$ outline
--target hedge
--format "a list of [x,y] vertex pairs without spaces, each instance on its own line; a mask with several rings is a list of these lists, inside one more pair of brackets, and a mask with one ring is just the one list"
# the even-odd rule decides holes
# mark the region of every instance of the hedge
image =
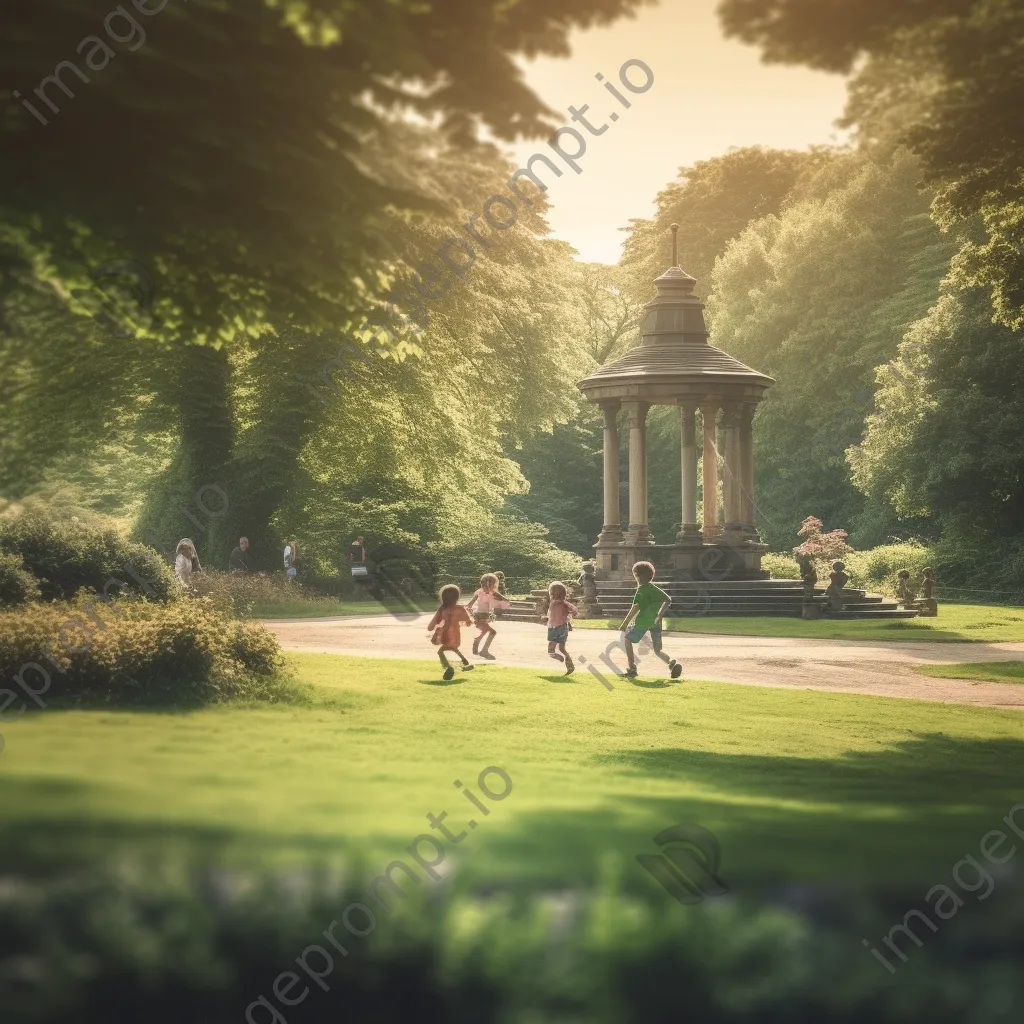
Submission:
[[73,603],[36,604],[0,614],[0,676],[9,681],[30,665],[39,666],[26,673],[29,685],[61,703],[87,702],[123,706],[141,705],[192,706],[228,700],[280,700],[292,697],[296,689],[280,675],[281,655],[275,638],[263,626],[230,618],[205,601],[183,600],[164,605],[130,601],[102,602],[94,597]]
[[145,545],[128,541],[113,528],[89,526],[74,519],[61,519],[36,513],[25,514],[0,518],[0,552],[21,557],[26,570],[39,581],[42,597],[47,600],[70,599],[83,589],[90,589],[98,593],[118,593],[123,591],[165,602],[179,591],[172,571],[156,550]]

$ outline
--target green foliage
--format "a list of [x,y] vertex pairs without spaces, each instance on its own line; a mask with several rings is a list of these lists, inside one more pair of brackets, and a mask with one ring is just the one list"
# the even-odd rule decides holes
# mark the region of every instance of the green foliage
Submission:
[[809,152],[768,149],[757,146],[735,149],[722,156],[697,162],[680,170],[678,179],[657,195],[658,213],[650,220],[634,219],[624,249],[621,264],[631,291],[641,305],[653,297],[652,283],[671,263],[671,224],[679,223],[678,264],[697,280],[697,295],[707,295],[711,285],[711,275],[716,259],[724,253],[729,242],[743,231],[751,221],[779,213],[795,188],[834,158],[828,149],[814,149]]
[[431,546],[430,554],[436,563],[439,581],[453,579],[465,584],[474,584],[484,572],[503,571],[508,582],[515,581],[523,585],[544,586],[554,580],[576,580],[581,570],[583,559],[576,555],[559,549],[544,538],[547,532],[544,526],[524,522],[505,515],[494,516],[468,525],[457,537]]
[[[430,905],[417,889],[397,914],[376,913],[372,941],[366,944],[344,932],[346,956],[327,948],[332,968],[312,949],[307,963],[324,974],[318,988],[302,974],[291,994],[305,995],[301,1019],[320,1024],[346,1017],[391,1024],[407,1020],[410,999],[422,1024],[462,1021],[469,1003],[475,1024],[527,1019],[542,1024],[571,1020],[610,1024],[677,1020],[682,980],[689,1014],[704,1024],[752,1024],[763,1021],[874,1021],[878,1024],[957,1024],[976,1010],[978,986],[993,985],[1009,1000],[1021,997],[1022,983],[1014,961],[1014,918],[1021,900],[1010,885],[982,927],[965,920],[930,935],[896,980],[865,951],[860,955],[859,935],[882,935],[908,908],[921,906],[921,892],[902,886],[886,896],[856,887],[829,893],[824,886],[796,886],[768,901],[731,899],[683,908],[666,903],[667,895],[627,894],[614,876],[596,888],[549,900],[500,891],[484,895],[457,879]],[[270,985],[346,906],[366,900],[354,885],[341,886],[329,865],[299,865],[286,870],[246,864],[219,867],[200,858],[146,854],[51,878],[11,876],[2,907],[3,947],[19,980],[7,996],[11,1024],[82,1024],[96,1019],[97,1007],[112,1020],[135,1015],[155,1024],[198,1019],[225,1024],[262,994],[268,1003],[253,1009],[253,1020],[271,1019],[265,1005],[278,1005]],[[962,955],[964,927],[971,941],[985,941],[985,962]],[[999,1009],[971,1018],[987,1024],[999,1021]],[[32,967],[46,963],[45,983]],[[279,1020],[300,1019],[288,1011]]]
[[772,579],[801,579],[800,569],[795,559],[785,554],[771,553],[766,553],[762,556],[761,563],[762,570],[768,571]]
[[[878,369],[875,411],[868,419],[862,443],[847,452],[855,483],[869,494],[885,495],[901,516],[928,516],[950,535],[975,547],[974,538],[984,547],[1020,535],[1024,502],[1022,451],[1024,447],[1024,406],[1016,383],[1024,372],[1024,352],[1019,334],[991,322],[983,294],[951,292],[945,293],[935,307],[909,330],[896,358]],[[1000,555],[990,548],[989,565]]]
[[25,567],[24,560],[20,553],[10,552],[0,549],[0,606],[12,606],[40,600],[41,592],[38,581]]
[[919,166],[904,150],[878,163],[858,155],[847,156],[842,176],[834,166],[826,167],[817,186],[805,189],[806,198],[777,216],[752,223],[717,263],[708,309],[714,344],[778,381],[761,404],[754,430],[759,529],[773,547],[786,545],[810,507],[830,523],[852,524],[866,503],[849,479],[844,451],[860,438],[864,418],[871,408],[876,366],[894,355],[906,326],[925,313],[935,299],[953,247],[927,218],[928,198],[918,190]]
[[863,125],[884,120],[896,138],[912,146],[922,159],[924,176],[937,190],[933,214],[946,227],[974,219],[983,226],[983,238],[965,243],[953,266],[960,284],[987,288],[997,320],[1015,329],[1024,326],[1024,186],[1019,169],[1024,161],[1024,137],[1017,114],[1024,102],[1024,8],[1015,0],[898,0],[892,3],[880,0],[725,0],[720,11],[727,31],[762,46],[768,59],[849,71],[859,56],[867,55],[854,82],[849,119]]
[[126,593],[166,601],[175,593],[176,582],[170,569],[152,548],[126,540],[113,526],[91,524],[76,518],[65,519],[35,512],[24,512],[20,514],[6,513],[0,520],[0,551],[19,556],[30,573],[39,580],[43,597],[48,600],[68,599],[84,588],[108,596]]
[[897,573],[905,568],[910,574],[912,583],[916,584],[920,579],[923,569],[930,566],[934,569],[936,563],[935,550],[917,542],[911,541],[880,546],[869,550],[849,553],[843,559],[857,586],[888,595],[896,595]]
[[290,684],[278,678],[281,654],[274,636],[259,625],[232,619],[215,610],[210,602],[184,600],[165,605],[129,602],[100,602],[95,599],[73,603],[38,604],[0,614],[0,676],[11,678],[29,664],[57,666],[50,673],[54,680],[48,698],[64,703],[108,704],[120,707],[140,705],[189,706],[228,700],[279,700],[288,696]]

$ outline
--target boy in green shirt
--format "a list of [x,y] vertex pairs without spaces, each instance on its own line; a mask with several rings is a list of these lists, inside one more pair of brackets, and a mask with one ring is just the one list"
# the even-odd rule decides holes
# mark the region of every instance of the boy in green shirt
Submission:
[[660,659],[668,664],[672,679],[680,678],[682,666],[662,651],[662,617],[671,603],[670,597],[653,583],[655,568],[650,562],[640,561],[633,566],[632,571],[638,585],[631,610],[619,628],[623,633],[628,662],[626,677],[635,678],[637,674],[633,645],[640,641],[646,632],[650,632],[654,652]]

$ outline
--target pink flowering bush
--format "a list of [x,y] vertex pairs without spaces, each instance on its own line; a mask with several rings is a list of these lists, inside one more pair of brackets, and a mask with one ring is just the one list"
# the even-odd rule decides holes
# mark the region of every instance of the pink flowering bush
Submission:
[[803,542],[793,549],[793,556],[799,560],[805,557],[813,559],[819,578],[826,577],[831,568],[831,563],[836,560],[842,560],[854,551],[847,541],[848,535],[846,531],[837,529],[824,534],[822,521],[810,515],[802,523],[797,535],[804,538]]

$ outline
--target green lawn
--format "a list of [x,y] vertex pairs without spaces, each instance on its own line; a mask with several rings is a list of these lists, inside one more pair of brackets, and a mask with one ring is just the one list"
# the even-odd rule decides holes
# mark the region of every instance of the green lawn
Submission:
[[1024,683],[1024,661],[999,661],[962,664],[947,664],[918,666],[913,670],[919,674],[941,678],[1018,683]]
[[[588,884],[610,872],[631,888],[654,884],[635,864],[634,854],[653,851],[651,836],[677,822],[696,822],[710,829],[723,843],[722,874],[745,891],[790,880],[883,883],[938,879],[1019,800],[1024,763],[1024,718],[1009,711],[859,696],[709,683],[618,684],[610,693],[583,669],[572,676],[483,665],[442,685],[431,663],[292,654],[290,664],[317,692],[309,705],[226,707],[179,713],[46,709],[2,726],[7,745],[0,759],[0,866],[36,870],[82,856],[146,846],[206,846],[220,858],[309,859],[345,862],[354,857],[375,874],[429,826],[425,814],[447,810],[456,832],[473,816],[479,824],[452,856],[467,877],[505,886],[560,887]],[[514,791],[483,818],[452,785],[459,778],[479,794],[477,774],[490,764],[504,768],[513,779]]]
[[[343,616],[403,613],[410,610],[410,603],[391,600],[380,602],[368,599],[359,600],[322,598],[309,599],[254,601],[248,612],[249,617],[268,620],[279,619],[323,618]],[[431,598],[417,603],[423,611],[432,610],[436,603]]]
[[[938,617],[873,621],[863,620],[835,621],[777,617],[717,617],[667,618],[667,627],[673,631],[721,634],[844,640],[955,641],[997,642],[1024,641],[1024,608],[983,605],[940,604]],[[595,628],[617,628],[621,620],[578,620],[577,625]]]

